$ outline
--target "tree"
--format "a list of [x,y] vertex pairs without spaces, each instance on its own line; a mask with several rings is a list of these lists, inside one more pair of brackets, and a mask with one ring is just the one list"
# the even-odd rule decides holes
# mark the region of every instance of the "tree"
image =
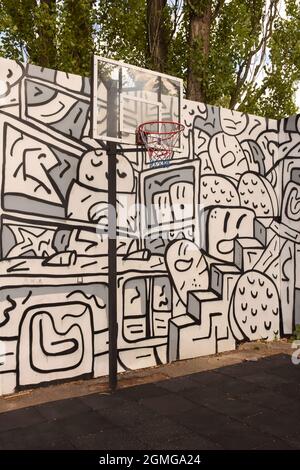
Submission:
[[210,34],[212,19],[212,4],[211,0],[187,0],[188,17],[188,55],[187,88],[187,97],[197,101],[206,101],[207,75],[207,67],[209,58],[210,42]]
[[64,0],[61,4],[60,14],[58,26],[58,36],[59,40],[58,45],[59,65],[62,70],[67,71],[72,71],[72,73],[90,76],[91,62],[91,56],[95,49],[93,34],[94,33],[95,15],[94,8],[95,0]]
[[33,63],[54,68],[57,66],[56,47],[56,4],[55,0],[42,0],[38,2],[35,0],[0,0],[1,18],[0,17],[1,37],[0,41],[2,52],[6,57],[22,60],[30,59]]
[[285,0],[285,12],[279,0],[78,0],[0,0],[0,53],[4,56],[84,75],[90,75],[90,62],[92,52],[140,66],[150,68],[183,78],[187,97],[211,104],[276,118],[294,113],[296,109],[294,96],[296,87],[300,80],[300,0]]
[[147,35],[148,55],[151,68],[160,72],[164,72],[167,65],[168,49],[168,45],[169,41],[166,17],[167,0],[147,0]]

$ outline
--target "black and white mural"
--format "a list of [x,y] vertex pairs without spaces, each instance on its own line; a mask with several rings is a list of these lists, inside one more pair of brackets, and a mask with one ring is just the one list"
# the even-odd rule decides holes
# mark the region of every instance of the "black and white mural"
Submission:
[[[294,116],[280,121],[262,118],[185,100],[181,118],[185,127],[182,152],[176,154],[169,167],[151,168],[144,154],[124,151],[118,157],[117,167],[118,257],[118,351],[119,371],[142,368],[176,360],[232,350],[241,341],[272,340],[291,333],[300,319],[300,279],[296,267],[300,252],[300,116]],[[108,329],[107,308],[108,288],[107,197],[108,183],[107,156],[102,142],[90,139],[90,79],[0,58],[1,207],[0,242],[0,394],[59,380],[106,375],[108,370]]]

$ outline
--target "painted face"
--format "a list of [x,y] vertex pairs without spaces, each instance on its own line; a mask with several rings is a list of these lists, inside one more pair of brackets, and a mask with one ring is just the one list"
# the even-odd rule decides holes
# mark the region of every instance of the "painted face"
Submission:
[[22,66],[13,60],[5,59],[0,58],[0,97],[6,95],[10,90],[12,86],[16,84],[19,79],[23,76],[24,70]]
[[213,205],[230,206],[239,206],[240,202],[238,194],[236,189],[232,182],[224,177],[220,176],[210,175],[205,176],[201,177],[200,184],[200,205],[205,207]]
[[218,133],[212,137],[209,146],[209,153],[217,173],[232,177],[236,179],[239,179],[241,175],[249,170],[247,159],[239,142],[235,136],[224,134],[226,133]]
[[[91,188],[106,191],[108,190],[108,156],[104,150],[96,149],[98,150],[89,151],[83,155],[79,168],[79,175],[78,173],[79,182]],[[132,192],[134,188],[134,174],[132,166],[126,157],[122,156],[117,156],[117,192]]]
[[230,309],[230,324],[235,337],[239,340],[246,339],[251,340],[272,340],[280,335],[280,306],[278,293],[276,288],[272,281],[265,275],[256,271],[249,271],[241,276],[236,286]]
[[199,248],[191,241],[183,239],[184,240],[177,240],[169,245],[166,251],[166,263],[172,280],[178,295],[183,303],[187,305],[187,297],[188,291],[197,290],[207,290],[209,281],[208,276],[208,269],[206,261]]
[[255,215],[253,211],[242,208],[230,208],[218,207],[210,210],[208,216],[206,229],[207,241],[207,250],[210,256],[229,262],[233,262],[234,240],[238,237],[249,237],[253,236],[254,224],[254,219]]
[[241,205],[250,209],[253,209],[258,217],[273,217],[278,215],[278,204],[275,192],[273,188],[267,179],[254,173],[249,172],[244,174],[241,179],[238,186],[238,190],[240,197]]
[[220,108],[220,112],[221,124],[223,131],[228,135],[236,136],[242,134],[246,128],[248,121],[248,116],[245,114],[239,112],[224,108]]

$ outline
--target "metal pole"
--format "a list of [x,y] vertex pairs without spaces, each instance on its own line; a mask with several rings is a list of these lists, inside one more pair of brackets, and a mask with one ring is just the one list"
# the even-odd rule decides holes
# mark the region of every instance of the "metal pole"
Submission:
[[108,142],[107,150],[108,162],[108,247],[108,306],[109,320],[108,324],[109,330],[109,385],[111,392],[115,391],[117,387],[117,311],[117,257],[116,253],[117,245],[116,232],[117,232],[116,209],[116,153],[116,143],[112,142]]

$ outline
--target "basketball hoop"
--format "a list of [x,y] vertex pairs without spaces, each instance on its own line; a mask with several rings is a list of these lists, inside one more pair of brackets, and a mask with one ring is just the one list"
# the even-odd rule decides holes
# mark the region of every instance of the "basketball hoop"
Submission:
[[152,121],[143,123],[138,127],[137,138],[140,139],[139,143],[143,143],[148,152],[151,168],[156,167],[169,166],[171,160],[173,156],[173,150],[177,143],[181,132],[184,130],[184,125],[177,122],[169,121]]

